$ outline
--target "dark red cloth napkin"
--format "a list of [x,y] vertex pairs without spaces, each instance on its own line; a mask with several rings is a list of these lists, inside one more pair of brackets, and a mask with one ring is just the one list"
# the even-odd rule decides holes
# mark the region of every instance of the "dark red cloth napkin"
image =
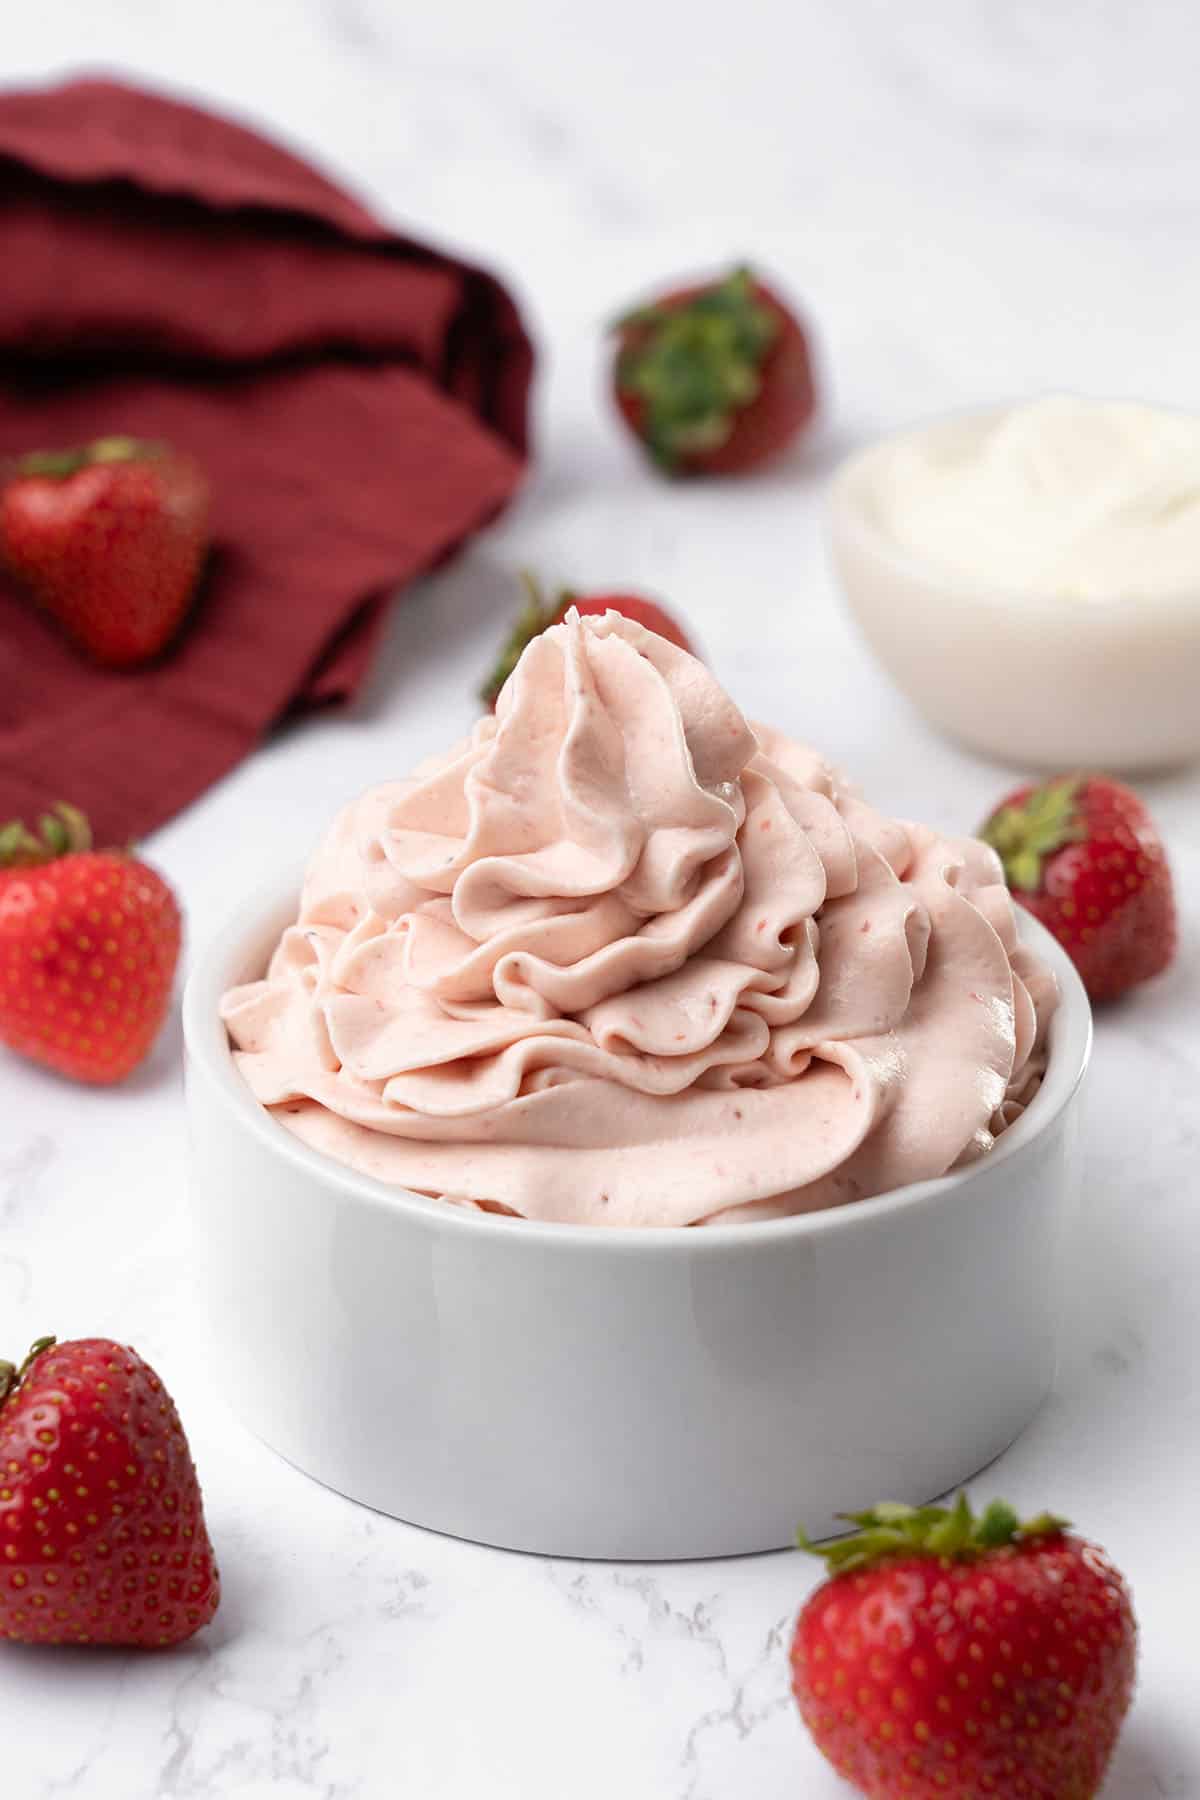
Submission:
[[0,585],[0,821],[65,798],[87,811],[105,842],[137,837],[170,817],[240,759],[285,712],[350,696],[365,673],[390,594],[487,522],[511,495],[523,471],[532,352],[512,299],[492,277],[395,235],[306,164],[247,130],[194,108],[106,81],[80,81],[52,91],[0,94],[0,454],[67,446],[112,432],[171,440],[199,457],[214,482],[214,554],[187,635],[159,665],[131,674],[91,669],[15,591]]

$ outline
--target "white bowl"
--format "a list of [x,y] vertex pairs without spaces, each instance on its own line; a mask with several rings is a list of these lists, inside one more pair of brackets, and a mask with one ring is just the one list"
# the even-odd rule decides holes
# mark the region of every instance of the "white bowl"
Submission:
[[831,484],[828,517],[832,557],[845,597],[863,635],[899,688],[931,722],[953,738],[1002,762],[1066,771],[1085,767],[1128,771],[1172,766],[1200,757],[1200,572],[1193,591],[1082,601],[1009,590],[988,581],[986,568],[968,584],[896,544],[879,516],[877,498],[884,461],[908,441],[947,446],[974,439],[997,415],[991,410],[941,420],[883,440],[848,459]]
[[1045,1082],[1029,1109],[973,1169],[835,1210],[774,1222],[702,1229],[610,1229],[524,1222],[469,1212],[383,1185],[307,1148],[258,1106],[235,1069],[217,1006],[226,987],[258,975],[297,903],[290,887],[219,938],[199,961],[185,994],[195,1218],[216,1375],[242,1421],[292,1463],[343,1494],[419,1525],[504,1547],[585,1558],[664,1559],[751,1552],[790,1544],[798,1522],[817,1535],[834,1530],[835,1513],[889,1496],[924,1501],[970,1476],[1019,1434],[1045,1395],[1054,1370],[1059,1260],[1074,1169],[1079,1089],[1090,1051],[1090,1008],[1073,966],[1039,925],[1023,920],[1022,931],[1059,975],[1062,991]]

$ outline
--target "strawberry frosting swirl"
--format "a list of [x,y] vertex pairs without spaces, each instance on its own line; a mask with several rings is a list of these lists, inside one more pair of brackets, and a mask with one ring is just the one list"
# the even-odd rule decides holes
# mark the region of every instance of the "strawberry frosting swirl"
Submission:
[[984,1153],[1037,1089],[1056,992],[1052,975],[1018,942],[1013,907],[993,851],[879,814],[818,754],[745,720],[703,664],[613,612],[600,619],[571,616],[528,646],[496,709],[452,752],[358,799],[340,815],[309,867],[297,922],[285,931],[263,979],[230,991],[221,1008],[243,1078],[284,1127],[354,1169],[425,1194],[525,1218],[597,1225],[694,1225],[779,1216],[833,1206],[943,1173]]

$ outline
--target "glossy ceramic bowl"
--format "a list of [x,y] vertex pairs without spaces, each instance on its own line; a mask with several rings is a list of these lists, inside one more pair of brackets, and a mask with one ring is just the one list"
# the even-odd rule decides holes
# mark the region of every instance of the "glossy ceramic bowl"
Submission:
[[458,1209],[365,1178],[301,1144],[256,1103],[236,1072],[217,1006],[226,987],[258,975],[297,903],[291,886],[220,937],[195,966],[185,1001],[195,1220],[216,1376],[245,1424],[299,1468],[357,1501],[421,1525],[500,1546],[573,1557],[667,1559],[756,1551],[790,1544],[798,1522],[817,1535],[833,1530],[835,1513],[887,1496],[923,1502],[970,1476],[1018,1435],[1045,1395],[1054,1370],[1060,1252],[1072,1193],[1079,1090],[1091,1046],[1089,1005],[1071,964],[1036,923],[1022,927],[1062,983],[1047,1076],[1035,1101],[986,1158],[967,1171],[838,1209],[782,1221],[703,1229],[606,1229],[522,1222]]
[[850,610],[865,639],[897,686],[930,722],[955,739],[1001,762],[1059,770],[1093,768],[1134,771],[1172,766],[1200,758],[1200,570],[1193,590],[1148,596],[1080,600],[1008,590],[990,580],[986,565],[969,584],[898,545],[885,528],[876,500],[885,461],[907,442],[950,447],[976,438],[997,417],[995,409],[941,420],[882,440],[851,457],[836,474],[829,493],[828,524],[832,560]]

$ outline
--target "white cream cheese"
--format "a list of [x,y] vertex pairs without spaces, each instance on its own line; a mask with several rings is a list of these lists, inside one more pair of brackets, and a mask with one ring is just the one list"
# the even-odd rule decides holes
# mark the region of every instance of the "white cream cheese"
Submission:
[[1190,588],[1200,593],[1200,418],[1140,404],[1053,395],[971,423],[963,432],[907,435],[882,462],[873,499],[879,523],[899,547],[971,585],[1082,601],[1153,596]]

